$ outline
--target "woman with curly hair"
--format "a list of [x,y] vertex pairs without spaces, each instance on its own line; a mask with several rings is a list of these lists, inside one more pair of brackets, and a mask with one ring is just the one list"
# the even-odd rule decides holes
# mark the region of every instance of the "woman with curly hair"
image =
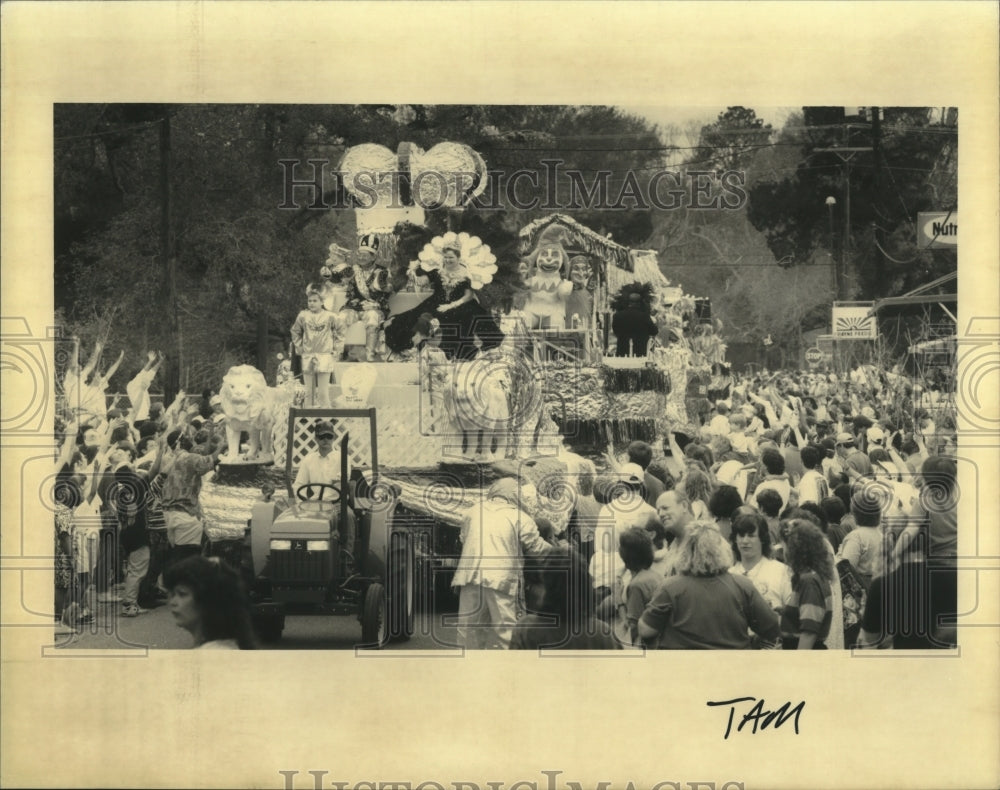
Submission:
[[819,527],[805,519],[795,518],[788,522],[785,528],[786,536],[785,557],[792,571],[792,595],[781,616],[782,645],[784,649],[826,649],[826,641],[830,634],[833,615],[833,595],[831,586],[835,577],[833,562],[825,537]]
[[709,502],[715,492],[710,475],[700,469],[690,468],[683,482],[685,492],[691,505],[695,520],[710,519]]
[[199,555],[186,558],[170,566],[164,574],[164,582],[169,591],[169,609],[177,625],[192,634],[195,649],[254,649],[256,645],[251,619],[249,604],[242,581],[236,571],[217,558],[207,558]]
[[780,634],[778,617],[748,578],[728,572],[733,563],[732,549],[713,524],[706,522],[695,522],[688,527],[687,537],[680,547],[676,567],[677,575],[666,578],[638,621],[638,634],[648,646],[664,649],[747,649],[751,647],[751,631],[765,643],[774,643]]

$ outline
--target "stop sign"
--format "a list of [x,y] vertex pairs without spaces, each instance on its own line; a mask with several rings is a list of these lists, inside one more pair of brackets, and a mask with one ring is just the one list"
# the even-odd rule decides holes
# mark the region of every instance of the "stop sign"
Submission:
[[818,347],[814,346],[806,350],[805,355],[805,359],[808,364],[812,366],[817,366],[823,361],[824,357],[822,350]]

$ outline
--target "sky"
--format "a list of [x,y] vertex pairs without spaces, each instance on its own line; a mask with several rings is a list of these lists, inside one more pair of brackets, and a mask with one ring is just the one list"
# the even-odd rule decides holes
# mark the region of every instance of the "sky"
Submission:
[[[701,127],[717,120],[719,114],[726,110],[727,106],[681,107],[649,106],[623,106],[619,108],[632,114],[641,116],[658,126],[662,132],[670,127],[676,127],[680,133],[663,142],[688,148],[697,145]],[[799,107],[751,107],[757,116],[777,130],[782,128],[790,114],[802,109]],[[666,162],[671,165],[679,164],[687,155],[687,151],[681,150],[668,155]]]
[[[704,125],[715,121],[720,113],[726,110],[725,106],[714,107],[710,106],[702,107],[633,106],[621,106],[623,110],[641,116],[662,127],[674,125],[683,129],[692,122]],[[801,107],[752,107],[757,116],[776,129],[780,128],[792,112],[801,111]]]

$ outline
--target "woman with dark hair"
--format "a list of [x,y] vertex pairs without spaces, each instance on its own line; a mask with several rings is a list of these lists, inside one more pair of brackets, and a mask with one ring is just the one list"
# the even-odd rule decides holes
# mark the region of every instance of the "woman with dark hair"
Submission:
[[413,347],[414,329],[424,314],[429,313],[439,321],[441,339],[439,347],[449,359],[473,359],[480,350],[484,352],[501,345],[503,335],[489,311],[480,305],[475,292],[485,284],[481,279],[483,266],[496,271],[495,258],[480,240],[467,234],[448,233],[433,240],[420,254],[420,260],[410,265],[414,276],[429,278],[431,294],[414,308],[389,318],[383,325],[386,346],[394,353],[404,353]]
[[708,503],[709,511],[723,537],[729,539],[731,532],[731,520],[734,514],[743,504],[743,500],[736,488],[730,485],[721,485],[711,496]]
[[236,571],[217,558],[192,556],[170,565],[164,574],[164,582],[169,591],[169,608],[177,625],[190,632],[195,641],[194,647],[204,649],[254,649],[256,645],[251,619],[249,604],[242,581]]
[[661,649],[748,649],[751,645],[751,631],[765,643],[775,642],[780,634],[777,616],[751,582],[742,576],[729,573],[733,556],[728,543],[710,522],[695,522],[688,527],[687,536],[680,547],[676,575],[666,578],[638,622],[638,634],[648,646],[655,646]]
[[593,615],[594,607],[591,578],[586,563],[576,551],[565,545],[548,551],[540,564],[539,574],[542,590],[536,611],[520,619],[514,627],[510,645],[511,650],[564,649],[622,649],[613,635],[611,626],[595,619]]
[[782,611],[781,622],[782,644],[784,649],[827,649],[826,641],[830,635],[833,616],[833,599],[832,586],[835,576],[833,561],[824,535],[812,521],[801,518],[794,518],[785,525],[786,543],[786,559],[792,571],[792,598]]
[[845,522],[847,511],[842,500],[836,496],[830,496],[825,498],[819,503],[828,521],[827,535],[836,554],[844,538],[855,525],[853,519]]
[[[843,649],[845,645],[845,626],[844,591],[839,574],[835,572],[831,587],[833,599],[832,625],[830,635],[826,643],[828,649]],[[804,520],[813,525],[822,533],[821,520],[815,513],[800,507],[788,507],[781,514],[780,530],[783,538],[787,535],[789,524],[795,520]],[[828,538],[824,535],[824,542],[831,562],[836,569],[835,553]],[[849,513],[843,520],[852,518]],[[786,554],[784,561],[790,565]]]
[[730,569],[731,573],[739,574],[748,577],[774,611],[780,612],[791,598],[791,575],[787,566],[773,559],[770,532],[767,521],[762,515],[756,513],[738,514],[734,519],[731,540],[732,549],[739,558]]
[[619,535],[619,554],[628,572],[623,579],[622,601],[619,606],[623,613],[628,630],[628,640],[630,644],[639,645],[637,623],[664,578],[662,573],[651,570],[654,559],[654,545],[651,537],[644,528],[632,527]]

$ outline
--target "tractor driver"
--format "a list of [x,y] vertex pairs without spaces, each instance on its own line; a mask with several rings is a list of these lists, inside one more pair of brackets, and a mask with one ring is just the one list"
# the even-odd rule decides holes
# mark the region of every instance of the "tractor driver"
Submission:
[[333,446],[335,435],[332,423],[322,419],[313,426],[313,431],[317,444],[317,448],[306,455],[300,465],[292,488],[296,493],[303,486],[311,484],[320,484],[337,485],[339,474],[339,455],[333,454]]
[[[306,455],[300,465],[292,489],[298,496],[299,489],[303,486],[324,484],[333,485],[340,489],[340,474],[339,453],[335,454],[333,450],[335,435],[334,426],[329,420],[319,420],[312,428],[318,447]],[[349,519],[347,523],[340,528],[340,535],[345,547],[353,553],[355,533],[353,520]],[[318,491],[315,495],[307,489],[303,493],[308,499],[320,494],[327,502],[331,501],[331,496],[324,491]],[[349,491],[341,491],[340,496],[348,496]]]

